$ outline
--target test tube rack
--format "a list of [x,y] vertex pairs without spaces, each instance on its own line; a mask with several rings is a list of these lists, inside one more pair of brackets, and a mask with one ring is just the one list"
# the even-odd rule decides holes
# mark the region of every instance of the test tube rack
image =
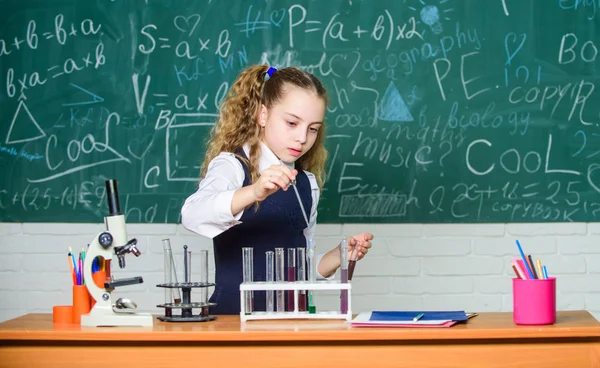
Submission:
[[[165,303],[156,306],[160,308],[165,308],[165,315],[156,317],[160,320],[166,322],[201,322],[214,320],[217,316],[209,315],[209,307],[217,305],[216,303],[204,302],[191,302],[191,290],[194,288],[205,288],[215,286],[215,283],[191,282],[183,282],[179,283],[168,283],[158,284],[157,287],[168,288],[177,288],[182,290],[182,303]],[[193,308],[201,308],[201,313],[194,315],[193,313]],[[181,309],[181,315],[173,315],[173,309]]]
[[[333,281],[324,281],[313,283],[306,281],[297,281],[295,282],[243,282],[240,286],[240,297],[241,303],[240,318],[242,322],[250,320],[298,319],[344,319],[347,321],[352,321],[351,300],[351,283],[344,283]],[[343,313],[335,311],[319,311],[312,313],[305,311],[299,311],[298,306],[298,293],[302,290],[310,291],[319,290],[348,290],[348,306],[347,313]],[[245,307],[244,298],[246,293],[254,291],[267,291],[270,290],[294,290],[294,311],[275,311],[273,312],[259,311],[246,312]]]

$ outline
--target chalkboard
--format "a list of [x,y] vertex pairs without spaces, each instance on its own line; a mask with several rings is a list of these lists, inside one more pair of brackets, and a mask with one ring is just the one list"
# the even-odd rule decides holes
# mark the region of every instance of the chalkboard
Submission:
[[600,214],[600,111],[598,83],[598,11],[595,1],[561,0],[395,0],[383,1],[335,0],[309,1],[155,0],[25,1],[3,0],[0,18],[0,169],[0,222],[100,222],[107,212],[104,185],[106,179],[117,179],[122,209],[129,223],[178,223],[183,200],[195,190],[208,133],[223,98],[240,70],[252,64],[265,63],[278,67],[293,65],[316,74],[328,89],[329,102],[327,116],[328,179],[319,205],[319,223],[442,223],[598,221]]

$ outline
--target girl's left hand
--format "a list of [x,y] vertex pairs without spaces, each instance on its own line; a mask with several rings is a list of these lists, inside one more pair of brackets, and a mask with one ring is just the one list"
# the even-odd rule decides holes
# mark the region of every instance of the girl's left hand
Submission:
[[374,235],[370,233],[361,233],[350,237],[347,239],[348,243],[348,259],[351,260],[351,256],[354,249],[357,247],[358,255],[358,260],[362,259],[368,252],[372,245],[371,241],[374,237]]

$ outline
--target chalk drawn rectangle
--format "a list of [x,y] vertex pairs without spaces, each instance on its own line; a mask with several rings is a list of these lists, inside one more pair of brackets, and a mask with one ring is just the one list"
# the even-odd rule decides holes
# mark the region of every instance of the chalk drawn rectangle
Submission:
[[340,202],[339,217],[371,217],[375,218],[388,217],[405,217],[407,209],[407,199],[406,195],[402,195],[379,193],[381,194],[369,194],[343,195]]
[[166,130],[166,168],[168,181],[191,181],[196,182],[199,178],[199,171],[203,155],[206,150],[206,142],[213,125],[218,116],[214,114],[191,113],[189,114],[174,114]]

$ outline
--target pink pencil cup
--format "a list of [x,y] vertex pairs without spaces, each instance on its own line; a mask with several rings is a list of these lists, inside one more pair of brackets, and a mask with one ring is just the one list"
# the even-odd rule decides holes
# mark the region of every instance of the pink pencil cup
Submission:
[[513,278],[513,314],[514,322],[519,325],[546,325],[555,323],[556,319],[556,278],[552,277],[547,279],[525,279]]

